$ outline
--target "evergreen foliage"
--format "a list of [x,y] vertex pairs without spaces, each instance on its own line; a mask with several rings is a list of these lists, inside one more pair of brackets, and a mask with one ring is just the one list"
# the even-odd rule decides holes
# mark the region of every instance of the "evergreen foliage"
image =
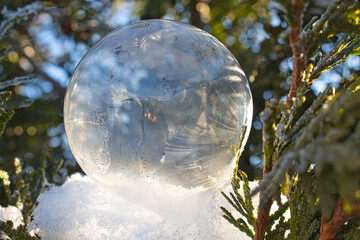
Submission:
[[[300,71],[297,77],[299,82],[294,94],[288,102],[279,102],[273,99],[268,101],[261,115],[263,126],[263,133],[264,175],[259,187],[252,194],[261,193],[259,212],[263,211],[272,199],[280,203],[280,194],[284,194],[288,199],[286,205],[290,207],[291,217],[286,223],[280,213],[280,220],[278,224],[283,224],[282,228],[274,226],[274,221],[264,222],[267,230],[265,239],[334,239],[357,239],[358,230],[359,203],[360,177],[359,173],[360,155],[360,78],[355,74],[348,79],[344,79],[342,86],[338,89],[330,87],[314,99],[308,96],[308,89],[313,83],[322,74],[344,62],[347,56],[354,54],[358,55],[360,47],[359,22],[360,5],[358,1],[334,1],[320,18],[315,17],[303,29],[299,42],[295,42],[302,52],[297,56],[298,60],[294,60],[294,71]],[[297,27],[294,18],[295,12],[290,10],[294,6],[284,2],[279,2],[288,12],[287,16],[290,27]],[[330,39],[335,39],[332,49],[324,56],[320,46]],[[290,229],[287,236],[281,230]],[[331,226],[328,222],[336,223]],[[224,217],[228,219],[226,211]],[[297,55],[296,48],[293,54]],[[332,233],[328,235],[325,230]]]
[[[226,194],[222,192],[222,194],[227,200],[245,219],[245,220],[241,218],[235,219],[233,215],[227,210],[223,206],[221,208],[225,214],[224,217],[227,220],[241,231],[245,232],[249,237],[254,237],[253,226],[255,222],[254,212],[254,207],[252,203],[251,194],[249,185],[249,181],[245,172],[238,170],[240,177],[235,177],[232,182],[232,187],[235,194],[231,193],[229,198]],[[243,196],[239,193],[241,181],[243,181],[242,189],[243,191]]]
[[2,233],[6,235],[7,239],[16,240],[28,240],[39,239],[36,237],[34,237],[27,233],[26,227],[23,225],[20,226],[16,229],[13,228],[13,223],[10,221],[6,221],[8,222],[0,222],[0,234]]
[[9,91],[4,91],[0,92],[0,129],[0,136],[3,134],[5,127],[6,124],[11,118],[14,114],[14,111],[12,110],[5,110],[2,106],[11,96],[11,92]]

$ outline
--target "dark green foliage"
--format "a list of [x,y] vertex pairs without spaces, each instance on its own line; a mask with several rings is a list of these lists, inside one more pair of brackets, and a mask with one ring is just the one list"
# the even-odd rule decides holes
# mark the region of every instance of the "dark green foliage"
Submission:
[[291,230],[289,234],[288,239],[305,239],[303,240],[312,239],[317,239],[319,235],[320,225],[320,219],[321,215],[318,209],[318,205],[314,202],[312,197],[314,185],[314,181],[311,173],[308,173],[305,178],[301,178],[293,183],[289,193],[289,197],[291,217],[289,220]]
[[315,17],[314,20],[308,23],[304,29],[305,33],[305,36],[309,50],[308,56],[311,57],[315,55],[321,45],[329,39],[339,33],[347,35],[360,34],[359,27],[359,23],[353,20],[356,15],[358,15],[356,12],[360,7],[359,1],[337,0],[331,2],[331,3],[325,12],[317,21]]
[[269,226],[272,226],[272,228],[269,228],[266,235],[266,239],[286,239],[285,237],[285,233],[290,227],[289,222],[285,219],[284,215],[287,210],[288,210],[289,206],[289,202],[285,202],[285,203],[280,205],[277,211],[273,214],[269,216]]
[[[289,110],[285,103],[274,100],[268,101],[262,114],[264,147],[263,151],[266,171],[271,170],[262,180],[259,188],[252,193],[263,192],[260,204],[260,210],[269,197],[279,202],[281,192],[287,196],[291,217],[286,223],[283,218],[282,205],[276,215],[280,220],[277,226],[270,215],[270,225],[266,235],[266,239],[318,239],[320,232],[321,219],[330,220],[340,198],[343,200],[343,211],[349,215],[352,211],[352,205],[360,200],[359,193],[360,185],[360,79],[356,73],[347,80],[340,89],[329,88],[315,98],[308,93],[308,89],[321,74],[343,63],[350,54],[359,55],[360,44],[359,21],[360,6],[358,1],[340,1],[332,2],[321,17],[311,19],[303,31],[303,39],[305,46],[306,55],[301,56],[307,64],[303,78],[297,90],[295,99]],[[349,239],[357,239],[358,229],[358,220],[350,220],[343,226],[337,236]],[[286,14],[290,26],[294,26],[292,5],[284,1],[278,1],[282,6]],[[324,55],[320,47],[328,41],[334,41],[333,48]],[[289,236],[285,238],[283,229],[290,229]]]
[[[276,227],[272,231],[268,230],[266,239],[284,239],[284,235],[279,233],[280,229],[290,228],[289,239],[313,239],[317,239],[319,235],[320,223],[320,218],[330,219],[336,206],[339,196],[344,202],[344,210],[351,214],[351,204],[359,199],[356,194],[360,187],[360,147],[360,77],[345,86],[336,94],[332,88],[321,94],[313,101],[312,105],[301,114],[294,114],[297,102],[295,101],[289,118],[281,120],[278,126],[291,127],[290,131],[281,131],[277,129],[277,140],[274,145],[276,160],[274,167],[263,179],[260,186],[254,193],[261,191],[264,196],[263,201],[268,196],[278,199],[280,188],[287,176],[293,179],[290,189],[287,193],[291,216],[289,223],[285,222],[282,217],[282,205],[279,209],[280,213],[274,213],[283,225]],[[359,233],[355,231],[357,224],[350,221],[342,231],[347,231],[353,236]],[[275,223],[270,215],[270,227]],[[302,115],[297,119],[295,115]],[[260,209],[263,203],[261,202]]]
[[0,222],[0,235],[1,237],[2,231],[8,238],[6,239],[15,240],[28,240],[39,239],[36,237],[34,237],[28,234],[25,226],[23,225],[21,225],[16,229],[13,228],[13,223],[10,221],[6,221],[8,222]]
[[[246,175],[243,171],[239,170],[238,173],[239,177],[235,177],[232,182],[232,185],[234,193],[230,193],[230,197],[222,192],[222,194],[225,198],[232,206],[236,210],[240,213],[243,218],[236,219],[228,210],[221,206],[221,208],[224,213],[224,218],[236,227],[241,231],[246,233],[249,237],[254,238],[254,228],[255,220],[254,211],[255,209],[252,202],[250,189],[249,185],[249,181]],[[280,205],[278,210],[274,214],[270,215],[269,221],[271,226],[274,226],[274,229],[269,229],[267,233],[267,239],[285,239],[284,234],[289,228],[289,222],[283,217],[284,213],[288,210],[289,206],[288,202]],[[241,186],[241,181],[243,182]]]
[[[253,214],[254,208],[250,195],[251,195],[250,190],[249,183],[248,179],[246,175],[243,171],[239,171],[240,178],[237,177],[232,180],[232,186],[234,193],[230,193],[230,198],[224,193],[222,191],[222,194],[226,199],[245,219],[245,220],[241,218],[235,219],[231,213],[223,207],[221,207],[224,213],[224,218],[227,220],[241,231],[245,232],[249,237],[254,237],[253,226],[255,222],[254,212]],[[241,188],[240,183],[241,179],[243,182],[242,186],[243,194],[242,196],[239,192],[240,188]]]
[[[292,127],[292,132],[281,137],[287,140],[280,140],[277,149],[277,160],[273,170],[265,177],[259,190],[263,189],[264,195],[271,194],[283,181],[287,172],[292,178],[295,173],[306,173],[311,164],[315,164],[316,177],[321,181],[317,181],[317,192],[323,194],[324,190],[327,194],[332,194],[337,192],[346,199],[350,200],[345,193],[349,190],[354,193],[353,189],[359,189],[360,178],[356,181],[359,169],[359,163],[360,155],[359,140],[360,134],[359,130],[360,108],[360,101],[359,90],[352,92],[349,87],[334,95],[330,89],[316,99],[313,104]],[[345,176],[349,176],[351,180],[351,186],[346,184]],[[358,86],[360,78],[352,83]],[[337,159],[344,159],[344,161],[337,161]],[[351,200],[355,198],[353,194]]]
[[6,110],[3,108],[3,104],[11,97],[11,92],[9,91],[2,91],[4,92],[0,92],[0,137],[3,133],[5,128],[6,123],[11,119],[15,112],[12,110]]
[[311,82],[320,76],[324,72],[328,70],[337,66],[345,61],[347,56],[351,55],[360,54],[360,42],[358,37],[354,34],[344,34],[340,36],[336,42],[335,46],[327,55],[319,59],[314,63],[318,65],[315,70],[311,74],[309,81]]
[[340,229],[337,234],[337,236],[333,239],[336,240],[351,240],[360,239],[360,217],[357,218],[352,220],[353,221],[348,222],[343,226]]
[[[49,4],[45,2],[36,2],[17,9],[17,12],[6,12],[1,19],[0,26],[0,61],[7,52],[7,44],[6,37],[9,31],[16,24],[27,19],[42,10],[45,10]],[[13,97],[9,100],[12,94],[9,90],[4,92],[0,92],[0,136],[2,135],[5,129],[5,125],[11,118],[15,113],[13,109],[21,108],[30,106],[32,103],[34,101],[26,97],[17,95]],[[22,84],[27,84],[31,83],[37,79],[38,77],[34,75],[30,75],[26,76],[16,77],[10,80],[0,82],[0,90],[15,86]]]
[[[40,147],[34,147],[37,140],[36,136],[31,139],[25,139],[25,144],[19,144],[21,141],[17,135],[14,135],[14,130],[9,132],[17,139],[17,144],[22,147],[21,151],[11,155],[7,150],[9,143],[15,143],[7,134],[3,136],[1,144],[0,171],[0,205],[3,206],[13,205],[21,209],[26,226],[30,221],[32,212],[36,205],[36,199],[46,186],[55,183],[61,183],[64,179],[58,174],[63,164],[63,160],[58,161],[50,160],[48,155],[49,151],[35,158],[33,154],[24,146],[27,146],[33,150]],[[27,22],[42,11],[53,11],[56,9],[48,6],[53,5],[48,2],[35,2],[13,9],[8,5],[3,15],[0,16],[0,62],[2,68],[4,65],[7,71],[0,70],[0,90],[10,89],[12,91],[5,91],[0,93],[0,136],[4,133],[5,125],[12,117],[15,123],[10,121],[8,125],[13,129],[17,126],[20,130],[20,135],[27,130],[29,131],[29,125],[24,124],[24,120],[28,121],[32,121],[32,117],[24,115],[22,111],[29,111],[21,108],[30,108],[35,99],[15,93],[20,85],[33,85],[43,81],[46,76],[42,72],[35,74],[28,74],[18,67],[14,69],[14,64],[9,65],[6,61],[9,61],[6,55],[17,47],[14,40],[10,40],[11,31],[23,24]],[[34,239],[26,234],[26,229],[23,225],[17,229],[11,229],[12,225],[9,223],[2,223],[1,228],[11,239]],[[47,108],[43,107],[36,112],[32,110],[35,115],[41,118],[46,114],[58,115],[58,111],[53,108],[49,100],[46,104]],[[30,125],[34,129],[32,134],[38,132],[46,130],[43,126],[36,128]],[[47,126],[51,125],[54,120],[45,120]],[[23,154],[25,161],[18,157],[16,157]],[[17,109],[18,114],[14,116],[14,109]]]
[[22,210],[23,217],[26,224],[30,222],[32,212],[36,206],[36,200],[39,194],[47,187],[53,184],[59,176],[59,171],[62,167],[63,161],[57,164],[44,157],[39,161],[39,165],[35,168],[29,166],[25,171],[23,168],[24,163],[19,158],[15,158],[12,169],[7,172],[3,170],[0,170],[0,193],[4,196],[0,200],[0,205],[4,206],[11,205],[16,206]]

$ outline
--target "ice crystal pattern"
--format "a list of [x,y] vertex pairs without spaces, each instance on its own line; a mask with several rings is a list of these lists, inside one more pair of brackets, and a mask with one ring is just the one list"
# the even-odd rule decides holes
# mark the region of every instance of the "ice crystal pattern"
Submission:
[[85,173],[97,182],[119,194],[127,199],[157,212],[166,218],[182,222],[190,221],[206,203],[230,183],[236,160],[247,138],[252,115],[252,100],[249,86],[244,73],[235,58],[224,45],[208,33],[190,25],[166,20],[148,20],[137,22],[117,29],[107,35],[90,49],[80,62],[73,75],[66,92],[64,114],[66,132],[72,152]]

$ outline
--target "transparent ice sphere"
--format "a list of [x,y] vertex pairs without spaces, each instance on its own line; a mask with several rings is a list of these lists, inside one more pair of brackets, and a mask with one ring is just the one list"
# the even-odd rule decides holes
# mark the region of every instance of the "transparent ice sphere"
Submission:
[[166,218],[176,222],[189,223],[211,199],[230,183],[237,159],[247,139],[252,117],[252,99],[248,83],[244,73],[235,58],[225,46],[208,33],[190,25],[168,20],[147,20],[137,22],[117,29],[107,35],[90,49],[77,66],[66,92],[64,111],[65,128],[71,149],[77,161],[87,175],[97,182],[118,193],[125,198],[157,212]]

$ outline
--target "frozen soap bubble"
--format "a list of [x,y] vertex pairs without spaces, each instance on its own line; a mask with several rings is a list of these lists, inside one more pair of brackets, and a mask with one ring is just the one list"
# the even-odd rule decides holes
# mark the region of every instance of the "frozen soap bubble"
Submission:
[[64,121],[69,144],[76,159],[87,175],[100,184],[111,189],[130,201],[137,203],[160,214],[166,219],[182,223],[190,223],[203,207],[230,182],[237,158],[247,139],[252,116],[252,98],[247,80],[237,61],[227,48],[211,35],[193,26],[168,20],[148,20],[134,23],[117,29],[107,35],[90,49],[77,66],[67,89],[64,107]]

